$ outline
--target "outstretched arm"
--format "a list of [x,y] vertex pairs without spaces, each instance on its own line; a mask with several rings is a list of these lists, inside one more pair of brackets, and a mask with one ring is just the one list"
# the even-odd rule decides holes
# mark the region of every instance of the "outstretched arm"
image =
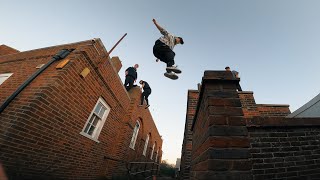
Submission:
[[155,19],[152,19],[153,22],[158,29],[161,33],[166,30],[160,26]]

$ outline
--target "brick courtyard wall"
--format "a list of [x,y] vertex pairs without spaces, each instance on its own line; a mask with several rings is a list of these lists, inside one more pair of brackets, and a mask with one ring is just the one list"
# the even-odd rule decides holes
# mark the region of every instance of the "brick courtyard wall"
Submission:
[[[121,66],[118,61],[111,62],[100,40],[93,44],[91,40],[83,42],[47,48],[0,56],[0,73],[12,72],[14,74],[0,86],[0,104],[11,94],[32,74],[37,70],[36,66],[47,63],[59,50],[66,48],[76,48],[67,58],[71,61],[61,69],[56,69],[56,65],[61,61],[55,62],[27,86],[6,108],[0,115],[0,159],[10,179],[28,178],[33,179],[95,179],[99,177],[105,177],[109,178],[126,175],[127,171],[125,163],[129,159],[135,159],[139,152],[130,150],[129,145],[132,135],[133,122],[139,118],[144,122],[144,127],[153,133],[153,141],[157,140],[157,148],[161,148],[162,141],[154,123],[148,110],[140,111],[136,110],[128,111],[131,107],[136,106],[131,100],[122,83],[117,71]],[[99,97],[104,99],[111,109],[100,134],[97,142],[80,134]],[[84,78],[79,75],[85,67],[91,72]],[[141,94],[140,90],[137,95]]]
[[180,173],[180,179],[189,179],[190,175],[191,163],[192,143],[192,133],[191,128],[195,113],[198,100],[199,92],[198,90],[189,90],[188,92],[187,109],[185,126],[183,143],[182,148],[181,156]]

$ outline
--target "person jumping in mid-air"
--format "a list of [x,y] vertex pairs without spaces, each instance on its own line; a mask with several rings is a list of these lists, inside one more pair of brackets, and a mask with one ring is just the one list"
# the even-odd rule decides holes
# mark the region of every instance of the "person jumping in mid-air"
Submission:
[[164,73],[165,76],[172,79],[178,79],[178,77],[175,73],[181,73],[181,70],[176,67],[174,60],[175,54],[173,51],[174,46],[178,44],[184,44],[184,42],[182,38],[181,37],[177,37],[167,31],[159,25],[155,19],[152,20],[152,21],[161,33],[163,36],[156,40],[155,44],[153,48],[153,53],[156,58],[159,58],[155,61],[161,60],[160,61],[167,63],[166,73]]
[[140,106],[144,106],[143,105],[144,100],[146,100],[146,107],[144,108],[148,108],[150,106],[149,103],[148,98],[151,93],[151,89],[149,85],[146,81],[140,80],[139,82],[142,86],[143,92],[141,96],[141,101]]

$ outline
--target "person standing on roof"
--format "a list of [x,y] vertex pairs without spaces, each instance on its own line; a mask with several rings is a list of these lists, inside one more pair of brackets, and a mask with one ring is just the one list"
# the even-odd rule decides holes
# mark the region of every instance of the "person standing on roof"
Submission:
[[125,81],[124,85],[127,91],[128,91],[135,85],[133,85],[137,78],[137,69],[139,66],[140,65],[136,64],[132,67],[130,67],[126,69],[125,74]]
[[[231,71],[232,74],[234,80],[235,79],[239,79],[240,82],[239,73],[240,72],[233,70],[232,71],[231,70],[229,66],[228,66],[226,67],[225,68],[226,71]],[[238,91],[242,91],[242,89],[238,81],[237,85],[237,89]]]
[[140,80],[139,82],[142,86],[143,92],[141,96],[141,101],[140,106],[144,106],[143,105],[144,100],[146,100],[146,107],[144,108],[148,108],[150,106],[149,103],[148,98],[151,93],[151,89],[149,85],[146,81]]
[[158,58],[157,63],[159,60],[167,64],[166,71],[167,71],[164,75],[172,79],[176,79],[179,77],[174,73],[181,73],[181,70],[177,68],[177,65],[175,65],[174,56],[175,58],[175,53],[172,49],[178,44],[184,44],[184,42],[182,38],[181,37],[177,37],[167,31],[162,27],[159,25],[155,19],[152,20],[152,21],[163,36],[156,40],[155,44],[153,48],[153,53],[156,58]]

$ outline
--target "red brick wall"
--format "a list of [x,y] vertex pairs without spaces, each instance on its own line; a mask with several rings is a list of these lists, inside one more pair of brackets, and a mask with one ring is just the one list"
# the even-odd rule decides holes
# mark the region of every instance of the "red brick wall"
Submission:
[[[131,104],[132,102],[130,109],[131,113],[130,122],[130,128],[129,135],[131,138],[132,134],[133,128],[135,125],[137,120],[139,120],[141,127],[138,134],[136,145],[134,150],[130,148],[129,151],[129,161],[139,161],[143,160],[148,161],[154,161],[155,159],[155,155],[157,151],[157,149],[160,149],[158,154],[158,162],[161,162],[161,158],[162,154],[161,155],[162,144],[162,140],[156,127],[149,110],[147,110],[143,107],[139,107],[141,95],[141,91],[139,87],[135,87],[129,91],[129,94],[131,98]],[[150,134],[148,146],[146,156],[143,156],[143,150],[147,134]],[[156,145],[154,149],[153,156],[153,160],[150,159],[152,148],[154,142],[156,142]]]
[[200,91],[194,90],[188,90],[187,105],[187,109],[185,126],[184,137],[182,147],[180,171],[180,178],[183,179],[188,179],[190,176],[191,156],[192,150],[192,133],[191,128],[195,113],[198,100],[199,92]]
[[[112,67],[100,41],[92,46],[92,41],[86,41],[78,43],[24,52],[8,56],[0,56],[0,73],[13,72],[12,76],[0,86],[0,104],[7,97],[36,70],[35,67],[39,64],[48,62],[55,53],[64,48],[76,48],[76,50],[67,57],[71,61],[62,69],[56,69],[57,62],[53,64],[41,74],[20,93],[0,115],[0,143],[1,147],[0,160],[4,165],[9,177],[16,178],[40,178],[58,178],[67,179],[71,178],[84,179],[92,179],[102,176],[124,176],[126,171],[124,163],[108,159],[112,158],[124,161],[133,159],[140,160],[142,159],[132,158],[140,152],[129,150],[129,144],[132,134],[132,124],[139,116],[143,120],[143,128],[152,130],[153,140],[157,140],[159,149],[162,145],[162,141],[150,114],[147,110],[142,111],[136,110],[129,112],[129,108],[134,106],[122,84],[121,79]],[[82,130],[99,97],[103,98],[112,109],[108,116],[98,139],[99,143],[79,134]],[[91,70],[86,78],[80,78],[79,73],[86,67]]]

